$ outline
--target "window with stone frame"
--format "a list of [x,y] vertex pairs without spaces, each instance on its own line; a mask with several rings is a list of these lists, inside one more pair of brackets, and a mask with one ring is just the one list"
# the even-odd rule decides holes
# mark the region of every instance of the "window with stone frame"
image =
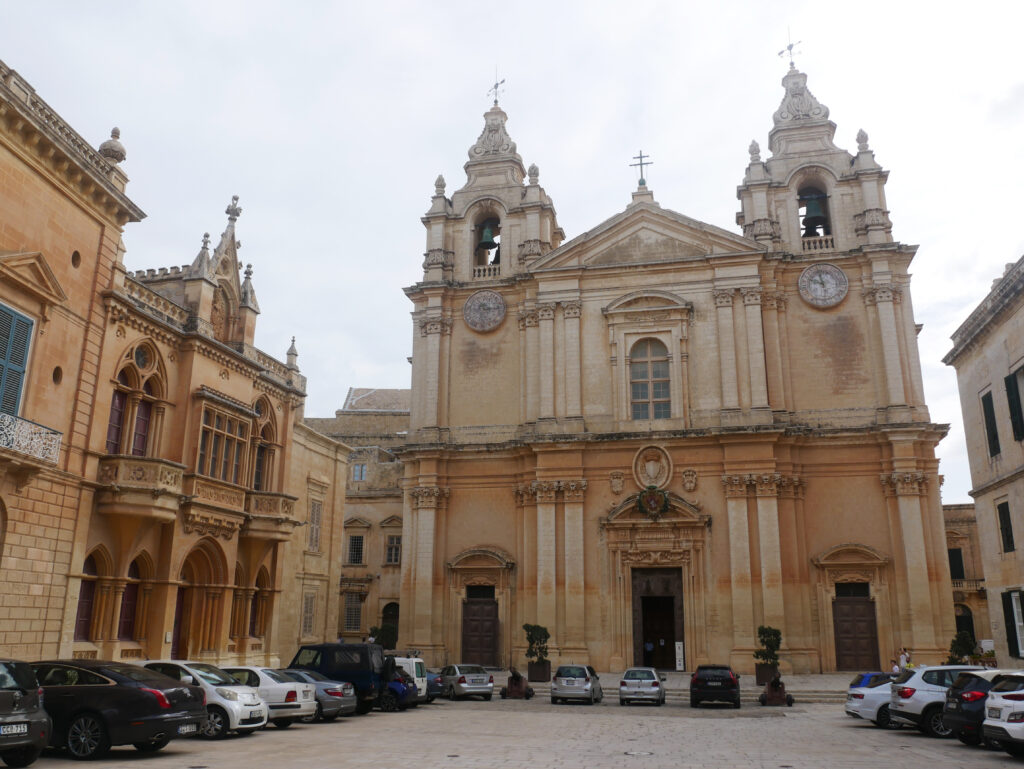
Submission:
[[993,399],[991,392],[986,392],[981,397],[981,402],[983,414],[983,420],[987,441],[989,456],[994,457],[1000,454],[1001,451]]
[[362,565],[364,562],[364,535],[350,535],[348,541],[348,551],[347,564],[354,565]]
[[365,481],[367,474],[367,465],[364,463],[358,463],[352,465],[352,481]]
[[155,350],[144,341],[127,352],[115,381],[111,400],[105,449],[107,454],[125,454],[135,456],[151,456],[157,453],[157,435],[151,435],[159,400],[164,390],[162,378]]
[[362,608],[362,597],[357,593],[345,593],[344,616],[344,630],[349,632],[361,630]]
[[636,342],[631,349],[629,363],[631,417],[633,420],[666,419],[671,417],[671,392],[668,350],[659,339],[648,338]]
[[239,483],[244,476],[245,455],[249,436],[249,421],[208,406],[203,406],[201,431],[196,470],[198,474],[235,484]]
[[1002,502],[997,504],[997,515],[1002,547],[1002,552],[1006,553],[1015,551],[1015,545],[1010,510],[1008,502]]
[[273,468],[276,451],[276,427],[273,417],[273,410],[269,401],[261,396],[252,407],[256,416],[253,424],[251,453],[252,459],[252,488],[256,491],[273,491]]
[[17,416],[20,408],[20,399],[27,370],[27,361],[32,336],[33,320],[5,306],[0,306],[0,412]]
[[388,535],[386,543],[385,560],[385,564],[390,565],[396,565],[401,563],[401,547],[402,539],[401,535]]
[[1024,392],[1024,366],[1014,371],[1004,378],[1004,383],[1010,416],[1012,434],[1015,441],[1024,441],[1024,400],[1021,393]]
[[306,592],[303,597],[301,627],[301,636],[308,637],[313,635],[315,625],[316,593],[310,592]]
[[321,549],[321,538],[322,516],[323,502],[318,499],[310,499],[309,504],[308,529],[308,535],[307,550],[315,553],[319,553]]

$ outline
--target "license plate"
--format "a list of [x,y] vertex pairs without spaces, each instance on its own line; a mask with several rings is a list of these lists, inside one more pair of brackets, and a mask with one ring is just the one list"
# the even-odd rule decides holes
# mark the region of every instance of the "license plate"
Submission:
[[574,686],[575,684],[575,679],[563,679],[563,684],[567,686]]
[[707,681],[707,685],[710,686],[721,686],[721,682],[720,681],[710,680],[711,681]]
[[472,679],[472,683],[480,684],[481,683],[485,683],[485,679],[481,677],[482,678],[474,678]]
[[178,734],[184,734],[195,733],[197,730],[197,725],[193,723],[183,724],[178,727]]
[[17,723],[15,724],[9,724],[0,726],[0,735],[28,734],[28,723]]
[[1001,708],[988,708],[987,710],[989,718],[999,718],[1001,714]]
[[259,718],[263,717],[264,713],[263,709],[251,710],[248,717],[253,718]]
[[306,691],[303,693],[304,699],[309,699],[311,695],[312,694],[308,691]]

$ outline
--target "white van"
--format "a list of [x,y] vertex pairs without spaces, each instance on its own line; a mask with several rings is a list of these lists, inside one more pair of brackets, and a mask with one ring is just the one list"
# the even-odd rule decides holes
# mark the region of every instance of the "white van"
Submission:
[[417,689],[417,704],[422,703],[427,701],[427,672],[424,661],[418,657],[407,657],[395,655],[394,658],[396,666],[402,667],[408,674],[414,678]]

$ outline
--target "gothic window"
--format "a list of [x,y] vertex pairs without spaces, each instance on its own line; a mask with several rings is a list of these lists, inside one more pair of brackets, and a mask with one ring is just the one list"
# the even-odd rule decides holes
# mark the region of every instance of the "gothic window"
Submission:
[[135,640],[136,636],[135,628],[141,575],[137,561],[132,561],[128,571],[128,580],[122,598],[119,617],[118,632],[118,640]]
[[981,398],[984,424],[987,440],[988,449],[990,457],[997,456],[1001,451],[996,418],[994,408],[993,398],[991,392],[986,392]]
[[402,539],[401,535],[389,535],[387,538],[385,564],[390,565],[396,565],[401,563],[401,543]]
[[344,631],[359,631],[361,627],[362,609],[362,597],[357,593],[345,593],[344,620]]
[[142,343],[126,353],[122,366],[116,378],[112,394],[105,448],[107,454],[129,454],[135,456],[146,456],[156,453],[157,436],[153,429],[155,415],[163,389],[162,375],[157,365],[156,353],[148,344]]
[[265,399],[261,398],[253,405],[256,416],[253,432],[253,442],[252,455],[253,469],[252,488],[257,491],[272,491],[272,469],[276,452],[275,435],[275,427],[272,417],[272,409],[270,403]]
[[117,381],[119,386],[113,391],[106,443],[106,454],[120,454],[120,449],[125,412],[130,385],[126,372],[122,371],[118,374]]
[[310,501],[308,525],[308,542],[307,549],[312,552],[320,552],[321,544],[322,508],[322,501],[314,499]]
[[33,323],[29,318],[6,307],[0,306],[0,412],[17,416],[20,405],[20,397],[23,387]]
[[830,219],[828,211],[828,199],[826,193],[818,187],[809,185],[800,188],[798,192],[798,203],[801,227],[803,228],[802,238],[829,236],[832,234]]
[[[138,403],[132,441],[131,454],[135,456],[145,456],[153,405],[152,400],[144,397]],[[143,387],[143,393],[147,396],[153,396],[151,382],[146,382]]]
[[249,426],[248,422],[205,405],[203,409],[197,467],[198,474],[237,484],[242,476],[243,457],[248,443]]
[[363,559],[364,539],[363,535],[351,535],[349,538],[347,563],[351,565],[360,565],[364,563]]
[[632,346],[629,362],[631,416],[633,420],[666,419],[671,417],[671,402],[668,351],[664,344],[656,339],[643,339]]
[[75,641],[89,641],[92,637],[92,627],[93,609],[96,587],[96,580],[98,573],[94,557],[90,554],[85,560],[82,569],[83,576],[81,584],[76,614],[74,637]]

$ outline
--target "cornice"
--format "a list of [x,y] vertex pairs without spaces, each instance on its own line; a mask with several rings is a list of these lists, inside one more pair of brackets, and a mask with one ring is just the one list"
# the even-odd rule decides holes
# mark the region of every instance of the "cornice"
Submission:
[[954,347],[942,360],[947,365],[953,366],[962,355],[981,344],[997,322],[1010,312],[1024,306],[1024,257],[1021,257],[999,280],[989,293],[952,335]]

